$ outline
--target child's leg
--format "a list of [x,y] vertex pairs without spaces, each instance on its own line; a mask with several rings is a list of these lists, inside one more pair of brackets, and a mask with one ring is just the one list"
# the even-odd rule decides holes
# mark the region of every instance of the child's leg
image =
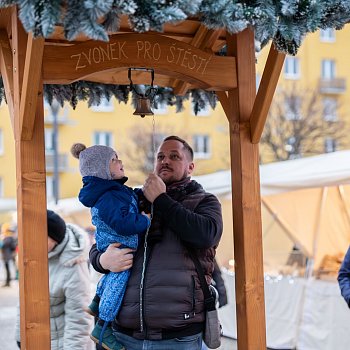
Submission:
[[100,281],[97,288],[97,293],[100,297],[98,308],[99,314],[99,320],[92,331],[91,338],[105,349],[118,350],[125,349],[120,343],[119,344],[113,334],[111,326],[110,327],[111,322],[116,316],[120,307],[125,291],[130,272],[128,271],[118,273],[110,273],[104,276]]
[[100,319],[108,321],[112,321],[116,317],[121,305],[125,293],[127,282],[130,274],[129,270],[117,273],[110,273],[104,276],[103,290],[102,292],[101,288],[100,282],[97,289],[97,294],[100,295],[99,314]]
[[100,298],[96,293],[94,297],[94,298],[85,310],[86,312],[95,317],[97,317],[99,314],[99,308]]

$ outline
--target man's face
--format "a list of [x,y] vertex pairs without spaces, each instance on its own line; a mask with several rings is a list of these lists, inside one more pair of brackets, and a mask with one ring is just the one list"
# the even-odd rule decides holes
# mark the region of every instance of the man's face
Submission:
[[155,166],[155,171],[158,176],[168,185],[181,180],[189,176],[193,171],[194,167],[194,163],[190,159],[190,155],[184,147],[182,143],[176,140],[168,140],[161,144],[157,154]]
[[58,243],[55,241],[50,237],[48,237],[48,252],[50,252],[56,247]]

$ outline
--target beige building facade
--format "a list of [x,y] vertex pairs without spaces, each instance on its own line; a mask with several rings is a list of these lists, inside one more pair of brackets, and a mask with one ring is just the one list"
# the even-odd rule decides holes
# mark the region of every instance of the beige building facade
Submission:
[[[88,108],[87,103],[79,103],[75,111],[68,104],[59,108],[55,118],[51,107],[45,104],[45,130],[47,185],[48,200],[76,197],[82,184],[77,160],[70,155],[70,148],[74,142],[81,142],[88,146],[95,144],[104,144],[115,148],[123,161],[129,180],[128,185],[133,186],[142,184],[145,174],[152,169],[152,158],[158,143],[165,135],[176,134],[188,140],[194,148],[196,161],[195,176],[229,168],[229,150],[228,123],[219,102],[214,111],[209,108],[195,115],[190,102],[186,102],[184,112],[175,113],[175,107],[161,106],[155,111],[155,115],[142,118],[133,115],[134,109],[131,105],[119,104],[114,98],[111,101],[103,100],[101,105]],[[310,89],[318,92],[324,105],[324,117],[336,120],[341,117],[347,124],[350,120],[350,67],[348,60],[350,53],[350,26],[340,31],[326,30],[309,35],[305,40],[296,57],[287,55],[277,90],[290,86],[297,89]],[[0,105],[0,199],[12,199],[16,197],[15,164],[13,133],[6,104]],[[268,51],[268,46],[257,57],[257,86],[261,78]],[[330,138],[324,141],[324,152],[339,150],[336,140]],[[268,152],[262,147],[260,152]],[[347,148],[346,142],[342,147]]]

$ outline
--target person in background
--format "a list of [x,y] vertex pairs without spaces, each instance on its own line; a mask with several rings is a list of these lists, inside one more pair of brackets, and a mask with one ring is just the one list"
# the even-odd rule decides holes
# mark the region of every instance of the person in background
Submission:
[[[117,152],[110,147],[101,145],[95,145],[87,148],[82,143],[75,143],[71,149],[72,155],[79,160],[79,166],[83,181],[83,186],[80,191],[79,196],[80,202],[87,207],[91,208],[92,223],[96,228],[95,237],[98,251],[104,252],[109,245],[117,242],[122,244],[122,248],[136,249],[140,235],[146,232],[150,224],[148,216],[139,212],[137,194],[124,184],[128,179],[125,175],[122,161],[118,157]],[[117,273],[110,273],[103,276],[98,283],[95,297],[87,309],[89,313],[99,318],[91,334],[91,338],[103,348],[111,350],[120,350],[125,348],[117,342],[112,332],[111,323],[116,316],[122,302],[130,272],[128,269]]]
[[341,266],[338,273],[338,281],[342,296],[346,302],[349,308],[350,308],[350,246],[345,256]]
[[6,280],[3,287],[10,287],[11,277],[11,269],[10,265],[11,261],[17,272],[16,263],[16,254],[17,240],[15,234],[16,230],[14,226],[9,223],[4,223],[1,228],[0,246],[1,246],[2,257],[4,264],[6,272]]
[[[222,234],[222,220],[221,205],[215,196],[204,191],[201,185],[190,178],[194,169],[193,150],[186,141],[177,136],[169,136],[163,140],[156,155],[155,171],[148,176],[143,187],[144,199],[140,201],[140,209],[152,213],[151,227],[135,253],[130,277],[121,307],[113,325],[116,339],[129,350],[140,350],[144,349],[161,350],[201,350],[202,337],[205,321],[204,296],[194,264],[189,254],[189,250],[193,250],[202,265],[208,284],[211,282],[211,276],[214,266],[215,251]],[[95,269],[103,273],[127,268],[130,264],[130,254],[122,249],[111,246],[103,253],[99,252],[94,245],[90,251],[90,260]]]
[[[57,214],[53,211],[47,210],[49,286],[50,306],[51,350],[81,350],[91,348],[92,342],[89,336],[92,325],[92,317],[87,317],[84,310],[90,298],[90,279],[87,261],[89,245],[86,232],[82,229],[75,225],[67,223]],[[16,325],[16,337],[17,343],[20,348],[20,321],[18,315]]]

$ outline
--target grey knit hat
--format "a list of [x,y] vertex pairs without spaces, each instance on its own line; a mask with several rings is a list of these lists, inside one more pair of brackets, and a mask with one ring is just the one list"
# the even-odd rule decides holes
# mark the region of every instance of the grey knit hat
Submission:
[[112,176],[110,170],[110,162],[112,158],[117,154],[111,147],[100,145],[96,145],[88,147],[80,143],[76,143],[71,147],[71,152],[74,157],[79,159],[80,172],[82,176],[93,176],[104,179],[108,180],[112,180]]

